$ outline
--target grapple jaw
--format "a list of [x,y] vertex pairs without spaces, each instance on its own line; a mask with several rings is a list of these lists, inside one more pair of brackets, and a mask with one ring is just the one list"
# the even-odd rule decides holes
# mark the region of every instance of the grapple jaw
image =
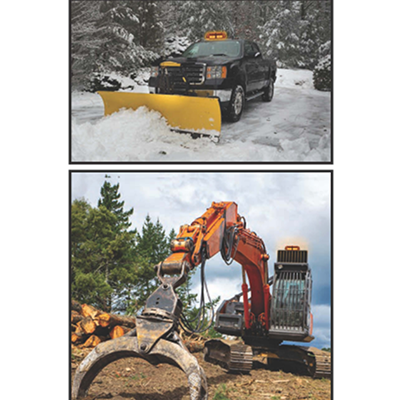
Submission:
[[109,364],[121,358],[134,357],[140,357],[155,365],[162,363],[167,363],[175,366],[180,369],[187,375],[191,400],[207,400],[207,386],[206,377],[203,370],[199,365],[196,358],[192,354],[188,352],[176,333],[173,337],[174,341],[163,339],[158,340],[149,353],[144,353],[139,349],[138,338],[135,336],[125,336],[99,344],[83,361],[78,368],[73,381],[72,390],[72,400],[77,400],[85,397],[91,384],[100,371]]

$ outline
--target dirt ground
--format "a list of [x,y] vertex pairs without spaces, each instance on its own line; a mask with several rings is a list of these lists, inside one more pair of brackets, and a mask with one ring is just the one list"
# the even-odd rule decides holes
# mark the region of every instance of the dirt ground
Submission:
[[[295,375],[279,371],[270,371],[263,368],[253,369],[249,375],[230,374],[220,367],[203,361],[203,353],[195,353],[196,357],[206,373],[208,386],[208,400],[232,400],[257,399],[286,400],[304,399],[315,400],[331,400],[331,381],[327,379],[315,379],[305,376]],[[154,366],[141,359],[128,358],[117,361],[105,367],[92,383],[87,396],[84,400],[106,399],[119,400],[189,400],[188,388],[186,375],[177,368],[164,364]],[[91,350],[81,350],[72,345],[72,379],[79,364]]]

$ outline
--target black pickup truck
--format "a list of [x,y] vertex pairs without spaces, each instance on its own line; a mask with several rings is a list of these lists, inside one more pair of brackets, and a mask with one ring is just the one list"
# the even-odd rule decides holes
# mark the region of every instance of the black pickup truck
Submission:
[[270,102],[274,94],[274,84],[276,80],[277,67],[274,60],[264,58],[257,44],[250,41],[239,39],[228,39],[226,32],[208,32],[204,39],[193,44],[186,49],[181,56],[165,60],[152,67],[149,83],[149,93],[174,94],[207,97],[215,97],[219,98],[222,113],[232,122],[240,121],[245,102],[261,96],[263,101]]

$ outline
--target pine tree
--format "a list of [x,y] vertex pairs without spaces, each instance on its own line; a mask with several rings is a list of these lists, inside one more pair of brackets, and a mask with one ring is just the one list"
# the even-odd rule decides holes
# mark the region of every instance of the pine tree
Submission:
[[74,89],[95,91],[99,89],[97,80],[101,76],[115,72],[128,76],[135,75],[139,68],[147,66],[160,56],[155,51],[146,49],[140,44],[140,32],[142,28],[137,10],[139,1],[71,1],[71,69],[72,75],[71,82]]
[[119,183],[115,185],[111,185],[109,181],[105,181],[100,191],[101,197],[98,202],[98,207],[103,206],[117,217],[117,223],[115,228],[117,232],[128,229],[131,225],[129,221],[129,217],[133,214],[133,208],[129,209],[128,211],[124,211],[124,201],[119,201],[121,195],[119,192]]
[[160,19],[160,6],[159,2],[155,1],[147,0],[137,1],[138,5],[137,8],[138,12],[139,26],[138,34],[139,38],[139,44],[145,48],[149,47],[153,49],[158,48],[162,45],[163,29],[163,24]]
[[230,31],[230,26],[229,17],[223,9],[222,2],[208,1],[201,2],[191,0],[193,1],[179,1],[173,2],[175,8],[176,22],[173,26],[173,29],[178,30],[188,37],[191,42],[202,39],[207,31],[216,30],[226,30]]
[[111,202],[113,211],[108,209],[100,200],[98,208],[93,208],[84,200],[75,200],[71,207],[71,278],[72,282],[71,289],[72,297],[79,301],[89,303],[105,311],[109,311],[117,309],[125,309],[127,305],[127,298],[136,280],[136,269],[134,264],[135,252],[135,232],[127,231],[124,212],[112,212],[121,210],[119,203]]
[[137,268],[137,278],[135,287],[133,292],[134,302],[131,306],[130,311],[134,312],[143,307],[148,297],[159,285],[159,283],[154,268],[158,263],[162,261],[168,256],[170,251],[168,238],[162,225],[159,220],[154,224],[149,215],[147,215],[140,234],[138,235],[137,246],[137,256],[136,260]]

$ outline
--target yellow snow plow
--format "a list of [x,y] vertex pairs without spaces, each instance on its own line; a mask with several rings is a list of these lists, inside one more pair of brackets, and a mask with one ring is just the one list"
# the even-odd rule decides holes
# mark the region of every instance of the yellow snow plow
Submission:
[[105,115],[110,115],[124,108],[135,110],[142,106],[160,113],[166,120],[172,130],[184,133],[188,133],[195,137],[211,136],[219,138],[221,127],[221,112],[218,98],[210,98],[178,95],[120,92],[100,91],[99,93],[104,103]]

